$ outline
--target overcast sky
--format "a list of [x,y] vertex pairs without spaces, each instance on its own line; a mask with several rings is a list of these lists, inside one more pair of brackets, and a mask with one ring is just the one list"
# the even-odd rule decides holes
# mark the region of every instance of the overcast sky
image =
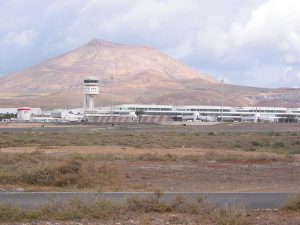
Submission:
[[0,75],[9,74],[33,65],[77,47],[95,38],[121,43],[147,46],[157,48],[193,68],[211,75],[216,79],[224,79],[229,83],[266,87],[300,87],[300,0],[148,0],[0,0]]

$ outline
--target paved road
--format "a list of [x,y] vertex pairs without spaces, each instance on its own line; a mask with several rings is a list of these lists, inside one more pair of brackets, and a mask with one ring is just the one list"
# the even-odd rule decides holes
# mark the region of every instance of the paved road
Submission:
[[[170,201],[180,195],[185,199],[194,200],[200,196],[204,196],[205,202],[214,204],[220,207],[229,206],[243,207],[251,209],[274,209],[279,208],[286,199],[293,194],[291,193],[189,193],[167,192],[161,196],[161,201]],[[123,202],[127,199],[134,196],[145,197],[153,196],[153,193],[149,192],[106,192],[102,193],[88,192],[25,192],[21,193],[11,192],[2,192],[0,195],[0,203],[11,203],[25,208],[38,206],[46,204],[50,201],[62,202],[66,202],[74,198],[79,199],[91,200],[96,199],[104,199],[114,201]]]
[[21,133],[40,132],[47,132],[51,133],[56,132],[85,132],[91,129],[93,129],[94,128],[89,126],[83,127],[77,126],[79,127],[71,126],[62,126],[60,127],[6,127],[1,127],[0,129],[0,133],[13,133],[11,134],[17,133]]
[[[127,132],[136,131],[150,132],[159,131],[174,131],[174,126],[164,126],[152,124],[135,124],[116,124],[115,126],[111,126],[111,124],[76,124],[72,125],[68,124],[58,124],[54,126],[46,124],[45,123],[45,127],[41,127],[42,125],[35,127],[0,127],[0,133],[13,133],[36,132],[85,132],[97,129],[98,130],[102,130],[114,132],[127,131]],[[180,126],[180,131],[197,132],[233,132],[252,132],[256,133],[263,132],[272,132],[270,131],[279,132],[300,132],[300,124],[275,123],[263,124],[244,123],[242,124],[220,124],[208,126],[190,126]]]
[[120,131],[134,131],[141,130],[145,131],[149,130],[151,131],[156,129],[160,129],[164,126],[153,124],[119,124],[112,126],[110,123],[106,124],[79,124],[75,125],[65,124],[60,124],[52,126],[52,124],[48,125],[47,122],[44,127],[42,123],[40,126],[26,127],[0,127],[0,133],[17,133],[40,132],[51,133],[56,132],[54,133],[63,132],[76,132],[78,133],[98,130],[99,131],[103,130],[104,131],[113,131],[111,132]]

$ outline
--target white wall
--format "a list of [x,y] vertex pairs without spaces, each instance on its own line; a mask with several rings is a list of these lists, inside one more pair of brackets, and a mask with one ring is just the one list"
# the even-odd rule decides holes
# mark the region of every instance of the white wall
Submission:
[[[17,114],[17,108],[0,108],[0,114],[4,114],[9,113]],[[41,108],[31,108],[31,114],[41,114],[42,112]]]

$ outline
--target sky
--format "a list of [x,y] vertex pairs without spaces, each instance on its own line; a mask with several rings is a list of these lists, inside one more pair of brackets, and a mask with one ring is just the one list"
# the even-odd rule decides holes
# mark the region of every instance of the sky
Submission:
[[224,79],[226,83],[263,87],[300,87],[300,0],[294,0],[159,0],[15,0],[0,0],[0,75],[7,75],[39,63],[49,58],[57,56],[80,46],[93,39],[102,39],[108,41],[120,43],[146,46],[156,48],[194,69],[207,74],[218,80]]

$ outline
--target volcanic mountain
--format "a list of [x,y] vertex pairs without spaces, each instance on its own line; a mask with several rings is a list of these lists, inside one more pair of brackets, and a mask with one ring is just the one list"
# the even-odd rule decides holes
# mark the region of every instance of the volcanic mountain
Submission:
[[[100,94],[96,99],[96,106],[121,103],[177,104],[184,105],[191,104],[220,105],[220,83],[214,80],[208,76],[192,70],[175,60],[155,49],[144,47],[117,44],[100,40],[92,40],[86,44],[70,52],[11,75],[0,77],[0,107],[10,107],[23,105],[36,106],[44,108],[73,107],[80,107],[82,103],[82,83],[84,78],[91,76],[100,79]],[[224,85],[225,105],[279,105],[283,106],[299,104],[300,91],[296,89],[266,89],[246,87],[231,85]]]

